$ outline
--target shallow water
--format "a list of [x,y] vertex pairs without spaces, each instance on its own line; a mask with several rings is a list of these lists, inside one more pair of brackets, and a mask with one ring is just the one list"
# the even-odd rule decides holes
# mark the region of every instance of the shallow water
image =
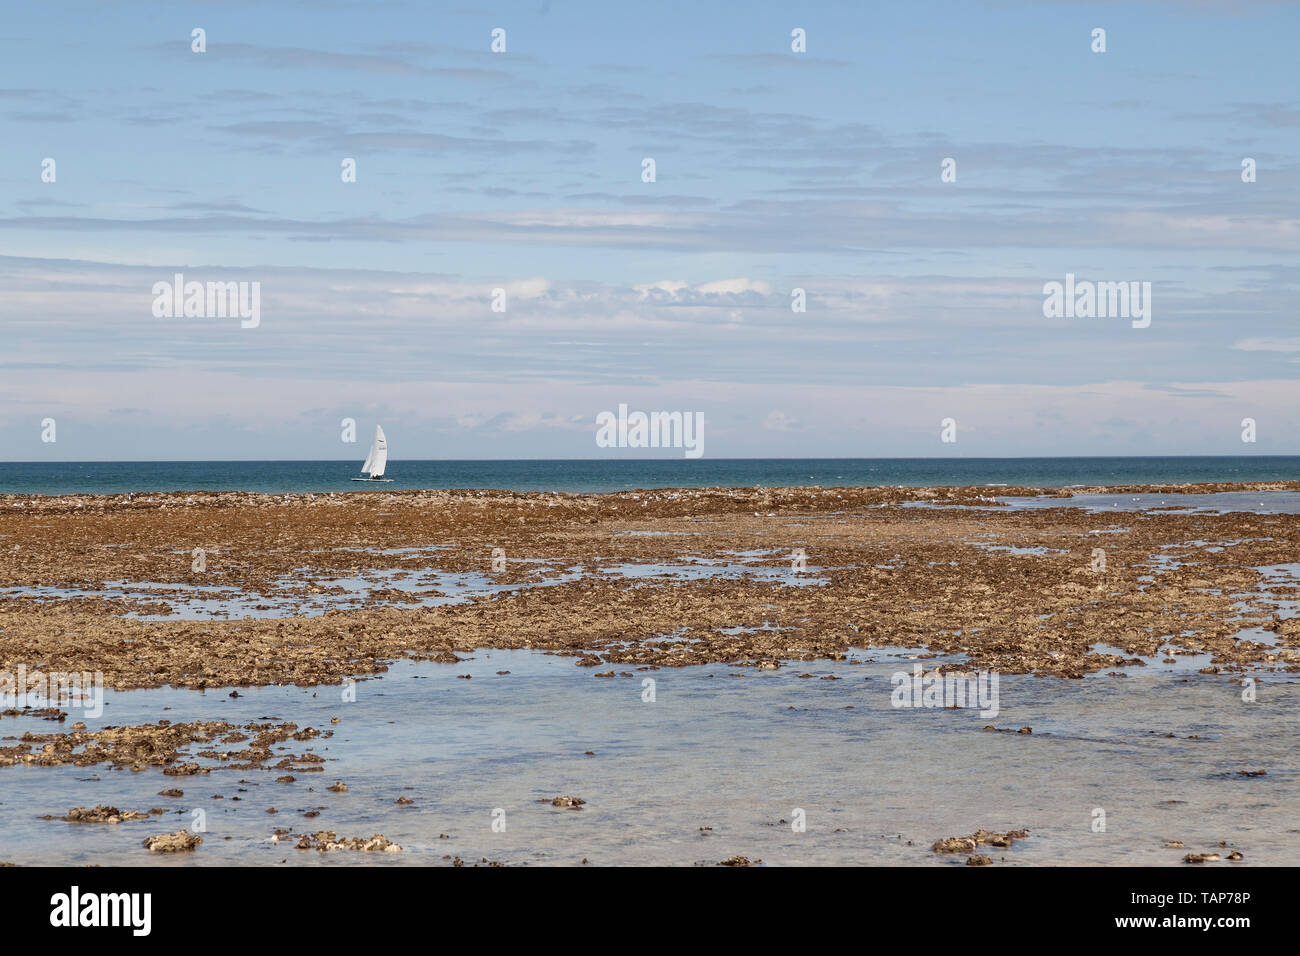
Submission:
[[1259,514],[1300,514],[1300,493],[1290,491],[1222,492],[1207,494],[1156,493],[1152,494],[1077,494],[1067,499],[1050,496],[997,499],[1016,509],[1034,509],[1060,507],[1081,507],[1093,512],[1110,511],[1141,511],[1154,514],[1177,512],[1197,514],[1218,514],[1244,512]]
[[[480,571],[458,572],[432,568],[367,569],[355,575],[337,575],[304,569],[298,578],[280,578],[275,585],[288,589],[281,593],[260,593],[218,584],[106,581],[102,589],[37,585],[0,588],[0,598],[31,598],[51,602],[88,598],[142,602],[165,605],[169,613],[159,615],[127,610],[123,616],[147,621],[314,617],[332,610],[355,610],[374,605],[376,590],[402,591],[405,597],[396,605],[405,608],[429,607],[466,602],[477,597],[551,586],[578,580],[589,572],[580,564],[554,571],[542,567],[545,576],[528,582],[502,584]],[[809,564],[798,571],[788,564],[773,566],[754,563],[776,553],[767,551],[735,552],[733,559],[685,558],[679,563],[618,563],[593,572],[628,581],[661,578],[669,580],[746,579],[797,586],[825,585],[829,580],[815,573],[827,569]],[[303,585],[316,585],[323,593],[301,593]],[[539,563],[525,558],[510,563]]]
[[996,510],[1000,511],[1033,510],[1057,508],[1082,508],[1092,512],[1122,512],[1210,514],[1245,513],[1262,514],[1300,514],[1300,493],[1289,491],[1254,491],[1199,494],[1155,493],[1138,495],[1128,494],[1074,494],[1069,497],[1047,495],[1023,497],[989,497],[981,499],[988,504],[956,504],[943,501],[916,500],[867,506],[882,509],[895,507],[925,509],[948,509],[964,511]]
[[[106,581],[103,589],[32,586],[0,589],[0,599],[29,597],[52,602],[82,598],[96,598],[165,604],[170,614],[153,614],[127,611],[124,616],[146,621],[306,617],[320,616],[332,609],[353,610],[371,605],[371,595],[378,590],[397,590],[411,596],[401,607],[421,607],[463,602],[474,596],[520,589],[520,585],[498,585],[481,572],[455,572],[428,568],[415,573],[404,569],[367,569],[363,576],[321,576],[276,582],[295,591],[280,593],[260,593],[217,584],[194,585],[185,583]],[[295,592],[306,582],[342,593],[301,594]],[[578,577],[574,574],[533,582],[525,586],[545,586]]]
[[[27,863],[395,865],[445,862],[444,855],[522,864],[714,863],[737,853],[769,863],[964,864],[964,855],[938,856],[928,846],[940,837],[1022,827],[1032,833],[1009,850],[982,849],[1001,864],[1172,864],[1224,841],[1245,853],[1245,863],[1294,863],[1300,856],[1300,826],[1295,819],[1298,683],[1294,675],[1263,675],[1256,703],[1243,703],[1237,679],[1136,667],[1123,679],[1097,674],[1081,680],[1003,676],[998,717],[985,719],[974,710],[893,708],[890,677],[919,663],[913,651],[872,649],[844,661],[788,665],[773,673],[718,665],[634,672],[634,677],[597,678],[568,658],[531,651],[487,651],[457,665],[400,662],[380,679],[356,684],[356,702],[342,703],[340,687],[239,689],[241,696],[165,689],[107,693],[104,716],[89,726],[218,718],[237,723],[270,717],[336,731],[332,739],[289,744],[328,757],[323,774],[298,773],[292,786],[273,782],[283,771],[229,771],[182,778],[97,768],[0,768],[0,860]],[[275,826],[368,837],[380,831],[406,848],[400,855],[304,851],[269,840]],[[113,826],[42,821],[38,817],[100,802],[138,811],[168,805],[167,816]],[[160,857],[142,850],[143,837],[188,826],[194,809],[206,811],[205,843],[194,853]],[[45,720],[2,718],[0,736],[68,728]],[[539,801],[565,794],[588,801],[578,812]],[[984,731],[985,725],[1034,728],[1030,735]],[[791,831],[794,808],[806,810],[807,832]],[[506,832],[492,831],[493,809],[505,810]],[[1106,832],[1092,832],[1095,807],[1106,813]],[[655,680],[655,701],[644,703],[642,680]],[[183,800],[156,796],[174,785],[186,790]],[[347,794],[323,789],[337,779],[349,784]],[[1236,771],[1260,769],[1268,775],[1242,778]],[[400,795],[416,801],[409,809],[394,805]],[[324,808],[315,820],[300,815],[312,807]]]

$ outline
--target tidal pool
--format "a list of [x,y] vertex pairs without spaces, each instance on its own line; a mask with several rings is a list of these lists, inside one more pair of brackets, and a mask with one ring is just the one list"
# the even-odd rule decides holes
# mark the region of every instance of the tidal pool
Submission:
[[[1031,835],[1009,849],[981,848],[998,865],[1180,864],[1184,853],[1241,850],[1243,863],[1294,864],[1300,857],[1296,760],[1300,682],[1294,674],[1261,674],[1256,702],[1246,703],[1237,678],[1135,667],[1119,678],[1098,674],[1079,680],[1001,676],[998,716],[984,719],[975,709],[897,708],[891,705],[892,674],[959,662],[897,648],[854,652],[846,661],[787,664],[774,672],[717,665],[641,671],[612,666],[617,676],[603,679],[565,657],[534,651],[483,651],[458,664],[399,662],[379,679],[357,682],[354,702],[344,702],[340,686],[239,688],[238,693],[163,689],[107,692],[104,714],[88,728],[172,720],[289,721],[335,733],[302,745],[327,759],[322,773],[297,773],[294,784],[275,783],[282,770],[223,770],[185,778],[96,767],[0,767],[0,860],[21,864],[262,865],[385,865],[499,862],[511,865],[713,864],[737,854],[769,864],[964,865],[965,855],[940,856],[929,849],[934,840],[984,829],[1027,828]],[[383,834],[405,847],[401,854],[301,851],[270,839],[277,826],[300,834],[332,829],[342,838]],[[39,818],[98,803],[136,811],[167,806],[167,815],[118,825],[72,824]],[[142,849],[144,837],[190,826],[197,809],[205,812],[204,844],[194,853],[158,856]],[[82,716],[74,708],[64,724],[25,717],[0,717],[0,737],[65,731]],[[583,798],[581,810],[556,809],[548,801],[561,795]],[[805,811],[807,830],[792,830],[796,808]],[[171,786],[185,790],[181,800],[157,795]],[[348,784],[346,794],[325,790],[336,779]],[[1105,832],[1094,831],[1098,809],[1105,814]]]

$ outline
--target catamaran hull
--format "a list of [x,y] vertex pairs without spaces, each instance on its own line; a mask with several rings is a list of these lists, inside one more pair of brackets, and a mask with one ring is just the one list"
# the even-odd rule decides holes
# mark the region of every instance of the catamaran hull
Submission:
[[351,481],[370,482],[387,482],[391,483],[394,480],[385,478],[357,478],[353,477]]

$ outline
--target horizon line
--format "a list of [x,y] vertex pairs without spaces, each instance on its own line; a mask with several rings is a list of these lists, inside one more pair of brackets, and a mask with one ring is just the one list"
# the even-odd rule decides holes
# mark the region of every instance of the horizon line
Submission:
[[[389,464],[465,463],[572,462],[597,463],[710,462],[808,461],[995,461],[1074,460],[1244,459],[1300,458],[1300,453],[1270,454],[1221,454],[1107,455],[1043,455],[977,456],[955,455],[931,456],[794,456],[724,457],[689,459],[681,457],[531,458],[480,458],[412,459],[389,460]],[[289,458],[277,459],[92,459],[0,460],[0,465],[111,464],[232,464],[311,463],[326,464],[355,462],[355,456],[344,459]]]

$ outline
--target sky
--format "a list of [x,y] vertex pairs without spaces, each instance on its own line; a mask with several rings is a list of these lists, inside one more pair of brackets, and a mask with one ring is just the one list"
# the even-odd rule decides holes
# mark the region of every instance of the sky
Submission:
[[[1025,3],[516,2],[473,7],[457,2],[50,2],[6,5],[0,37],[0,460],[360,459],[376,423],[387,432],[391,459],[681,457],[681,450],[598,447],[596,417],[605,410],[702,412],[705,457],[1300,454],[1300,56],[1300,5],[1285,2]],[[1045,317],[1044,284],[1077,280],[1150,284],[1150,325],[1119,316]],[[158,317],[154,285],[184,281],[259,283],[258,325],[227,316]],[[345,442],[344,418],[357,422],[358,444]],[[1244,418],[1254,419],[1255,442],[1242,442]]]

